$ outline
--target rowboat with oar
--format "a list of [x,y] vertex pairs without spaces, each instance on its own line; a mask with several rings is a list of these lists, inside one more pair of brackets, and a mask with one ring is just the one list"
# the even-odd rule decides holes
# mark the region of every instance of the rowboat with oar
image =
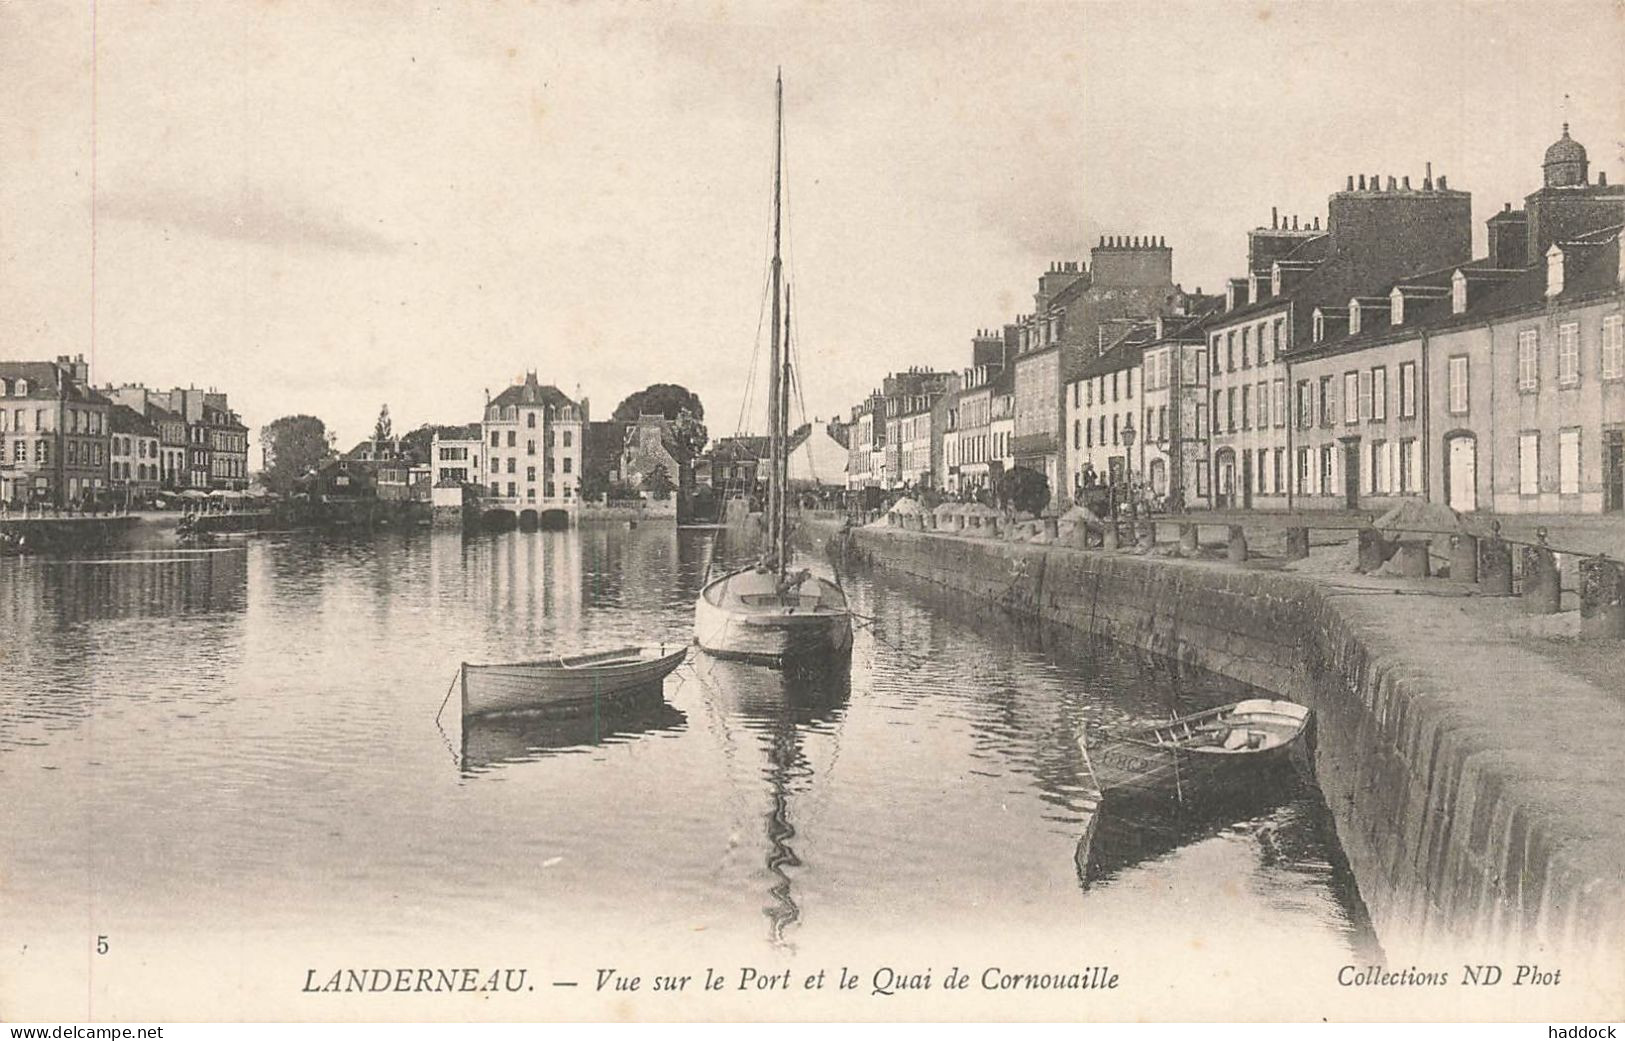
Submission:
[[1079,744],[1099,791],[1106,796],[1152,795],[1174,797],[1183,801],[1257,778],[1262,769],[1287,761],[1309,721],[1309,709],[1293,702],[1267,699],[1249,699],[1108,737],[1086,731]]
[[468,716],[527,710],[585,708],[657,686],[686,658],[687,646],[644,645],[624,647],[595,653],[503,664],[461,664],[462,714]]

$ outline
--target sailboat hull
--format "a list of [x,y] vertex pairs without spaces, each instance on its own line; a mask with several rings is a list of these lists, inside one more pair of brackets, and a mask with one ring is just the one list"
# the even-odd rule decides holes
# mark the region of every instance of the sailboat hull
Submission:
[[706,585],[695,605],[695,641],[703,651],[718,657],[774,665],[816,661],[849,653],[852,645],[851,619],[842,590],[832,582],[809,575],[780,594],[774,573],[747,569],[726,575]]

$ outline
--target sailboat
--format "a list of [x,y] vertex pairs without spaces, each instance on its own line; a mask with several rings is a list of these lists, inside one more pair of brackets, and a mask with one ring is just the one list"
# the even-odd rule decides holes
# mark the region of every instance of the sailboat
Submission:
[[781,252],[783,140],[783,76],[776,80],[775,152],[773,202],[773,253],[771,263],[770,387],[769,400],[770,457],[769,496],[764,516],[766,543],[762,557],[752,565],[706,579],[695,605],[695,634],[698,647],[713,655],[780,666],[804,662],[822,664],[852,648],[852,625],[846,598],[840,586],[805,569],[791,570],[788,540],[788,410],[791,379],[789,293],[784,280]]

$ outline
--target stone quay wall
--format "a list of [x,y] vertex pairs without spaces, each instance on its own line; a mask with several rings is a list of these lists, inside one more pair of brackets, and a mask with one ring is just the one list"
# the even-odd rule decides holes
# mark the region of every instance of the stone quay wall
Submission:
[[[1308,576],[1195,560],[1176,560],[865,526],[833,538],[877,568],[896,570],[1027,616],[1108,638],[1224,675],[1314,709],[1313,769],[1372,920],[1389,956],[1490,952],[1617,959],[1625,945],[1618,820],[1596,820],[1619,807],[1612,770],[1575,769],[1530,746],[1542,727],[1509,725],[1495,712],[1480,712],[1481,691],[1458,688],[1393,630],[1409,623],[1391,613],[1398,596],[1354,595]],[[1414,596],[1406,611],[1428,609]]]

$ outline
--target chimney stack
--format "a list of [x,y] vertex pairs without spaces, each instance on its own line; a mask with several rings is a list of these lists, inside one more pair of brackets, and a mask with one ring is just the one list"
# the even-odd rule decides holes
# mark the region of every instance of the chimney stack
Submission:
[[1272,220],[1271,227],[1273,231],[1279,227],[1278,220],[1278,207],[1272,207]]
[[1445,175],[1441,174],[1438,179],[1438,189],[1442,191],[1447,190],[1447,183]]
[[1358,190],[1364,191],[1366,187],[1365,181],[1365,177],[1362,173],[1359,177],[1358,186]]

